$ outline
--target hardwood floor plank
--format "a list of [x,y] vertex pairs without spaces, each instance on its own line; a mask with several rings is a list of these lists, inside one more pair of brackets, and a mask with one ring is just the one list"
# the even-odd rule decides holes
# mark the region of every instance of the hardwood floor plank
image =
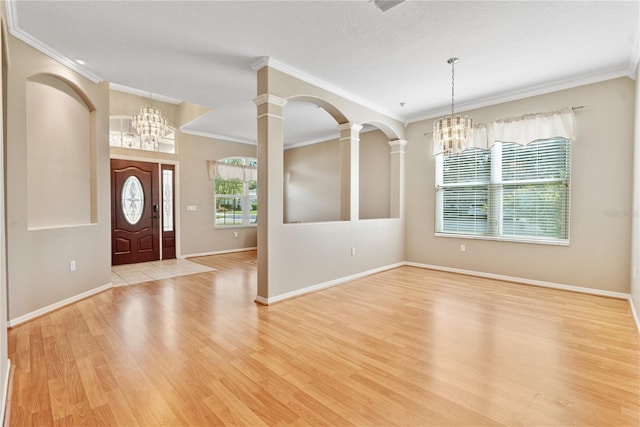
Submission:
[[9,355],[15,370],[10,415],[10,426],[88,425],[123,426],[233,425],[238,426],[478,426],[636,426],[640,425],[640,341],[627,301],[409,267],[400,267],[270,306],[255,305],[256,265],[246,262],[256,257],[255,251],[198,258],[194,260],[218,270],[111,289],[9,330]]

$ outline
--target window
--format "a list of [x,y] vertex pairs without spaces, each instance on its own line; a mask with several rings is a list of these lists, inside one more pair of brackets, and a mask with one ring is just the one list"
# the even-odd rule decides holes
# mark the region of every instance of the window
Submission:
[[110,146],[165,153],[176,154],[175,129],[169,127],[168,133],[161,140],[158,144],[143,143],[132,126],[132,116],[110,116],[109,142]]
[[571,142],[564,139],[537,140],[525,146],[512,143],[497,143],[489,150],[471,149],[457,155],[446,156],[442,153],[436,157],[436,234],[546,243],[569,243],[570,161]]
[[[222,179],[217,173],[214,178],[215,192],[215,227],[236,227],[255,226],[257,223],[257,180],[244,181],[238,178]],[[252,158],[237,157],[224,159],[217,162],[218,164],[227,165],[248,166],[252,168],[257,167],[257,160]]]

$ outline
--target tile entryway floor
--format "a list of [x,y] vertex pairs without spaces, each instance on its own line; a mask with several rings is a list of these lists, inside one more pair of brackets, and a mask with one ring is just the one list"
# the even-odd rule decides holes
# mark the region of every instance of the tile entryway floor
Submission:
[[206,272],[215,271],[216,269],[183,259],[173,259],[115,266],[112,266],[112,282],[113,286],[119,286],[147,282],[155,280],[164,279],[192,274]]

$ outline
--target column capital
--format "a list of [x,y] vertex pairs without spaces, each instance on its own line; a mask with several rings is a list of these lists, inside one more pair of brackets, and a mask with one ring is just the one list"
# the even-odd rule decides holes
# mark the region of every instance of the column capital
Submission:
[[284,107],[287,103],[287,99],[279,97],[275,95],[269,94],[262,94],[253,99],[253,101],[257,107],[266,103],[275,105],[280,107]]
[[398,146],[404,147],[405,146],[408,144],[408,141],[403,139],[396,139],[398,140],[393,140],[388,142],[388,143],[391,147]]
[[406,154],[406,147],[409,141],[401,139],[397,139],[399,140],[393,140],[388,142],[389,145],[391,149],[391,154]]
[[357,123],[349,122],[341,124],[338,125],[338,130],[341,132],[346,130],[350,130],[354,132],[359,132],[362,128],[363,126]]

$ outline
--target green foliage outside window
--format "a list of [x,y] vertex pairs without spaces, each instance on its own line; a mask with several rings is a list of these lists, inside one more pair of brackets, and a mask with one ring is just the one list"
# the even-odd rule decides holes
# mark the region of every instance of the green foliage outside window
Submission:
[[[245,183],[238,179],[223,180],[217,175],[214,181],[215,205],[215,222],[216,226],[247,226],[257,223],[257,181],[252,181]],[[253,159],[235,158],[223,160],[225,163],[243,165],[246,163],[251,166],[257,166],[257,162]],[[245,205],[249,208],[249,212],[245,212]]]

